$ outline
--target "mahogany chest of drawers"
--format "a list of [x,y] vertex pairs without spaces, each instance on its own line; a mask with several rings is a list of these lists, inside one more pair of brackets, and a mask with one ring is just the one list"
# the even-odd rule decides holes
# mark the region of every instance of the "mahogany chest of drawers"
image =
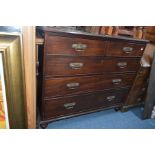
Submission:
[[87,33],[77,32],[54,31],[44,28],[38,31],[44,36],[44,45],[39,47],[39,65],[38,88],[38,101],[41,113],[41,126],[46,127],[49,122],[61,119],[101,110],[108,108],[122,107],[132,86],[140,66],[140,60],[146,47],[147,41],[143,40],[138,40],[130,38],[95,35]]

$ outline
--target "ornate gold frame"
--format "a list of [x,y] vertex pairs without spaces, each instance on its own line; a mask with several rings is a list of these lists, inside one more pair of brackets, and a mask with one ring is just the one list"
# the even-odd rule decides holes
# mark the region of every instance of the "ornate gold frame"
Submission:
[[19,35],[5,34],[0,34],[0,52],[2,53],[3,57],[4,75],[5,80],[6,94],[8,110],[9,120],[9,124],[10,128],[14,128],[18,129],[21,128],[27,128],[26,121],[26,115],[25,96],[25,87],[24,80],[23,61],[23,56],[21,42],[21,36]]

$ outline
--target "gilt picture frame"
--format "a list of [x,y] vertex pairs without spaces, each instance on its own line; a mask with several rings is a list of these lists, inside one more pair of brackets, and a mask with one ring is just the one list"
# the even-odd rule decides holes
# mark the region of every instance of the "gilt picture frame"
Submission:
[[[3,112],[4,112],[3,116],[5,116],[5,122],[3,125],[3,128],[8,128],[15,129],[26,128],[26,113],[25,98],[25,94],[24,73],[23,65],[22,46],[21,37],[20,35],[4,34],[0,34],[0,75],[2,75],[1,80],[2,80],[3,108]],[[4,126],[5,123],[5,127]]]

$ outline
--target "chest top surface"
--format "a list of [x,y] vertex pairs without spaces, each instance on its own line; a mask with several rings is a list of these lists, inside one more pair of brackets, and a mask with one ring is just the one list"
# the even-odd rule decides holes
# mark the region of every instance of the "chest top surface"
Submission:
[[103,35],[90,33],[76,30],[67,30],[63,29],[63,30],[58,29],[49,27],[37,27],[37,32],[41,34],[43,37],[46,34],[56,36],[61,36],[75,38],[73,37],[79,38],[100,40],[104,40],[119,41],[125,41],[146,44],[150,42],[147,40],[133,38],[121,36],[115,36]]

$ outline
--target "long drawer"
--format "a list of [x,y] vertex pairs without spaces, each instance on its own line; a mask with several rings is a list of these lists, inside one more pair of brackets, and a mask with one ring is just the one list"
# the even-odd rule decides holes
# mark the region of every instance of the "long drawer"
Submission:
[[126,97],[128,90],[129,89],[123,89],[120,91],[121,90],[101,92],[87,94],[71,96],[72,97],[66,97],[54,98],[50,100],[44,100],[44,110],[43,117],[45,120],[50,119],[52,119],[78,113],[101,108],[105,108],[109,107],[122,105],[122,103]]
[[107,53],[106,55],[109,56],[114,56],[129,57],[140,57],[142,56],[145,49],[146,44],[138,43],[134,43],[123,41],[122,42],[118,41],[111,41],[108,46]]
[[85,92],[90,92],[99,90],[110,89],[116,88],[127,87],[131,86],[136,75],[136,74],[114,74],[110,75],[99,75],[91,76],[73,77],[67,77],[53,78],[49,78],[45,79],[44,84],[44,93],[45,97],[58,96],[60,96],[70,94],[77,94]]
[[46,35],[46,47],[45,49],[47,54],[62,55],[66,55],[83,56],[104,56],[106,52],[106,41],[94,40],[78,38],[65,37],[57,36]]
[[84,75],[91,74],[112,73],[132,72],[136,72],[138,69],[140,65],[140,59],[138,58],[113,58],[93,57],[86,57],[88,58],[82,57],[78,57],[52,56],[47,56],[44,68],[45,70],[44,75],[47,76],[65,76]]

